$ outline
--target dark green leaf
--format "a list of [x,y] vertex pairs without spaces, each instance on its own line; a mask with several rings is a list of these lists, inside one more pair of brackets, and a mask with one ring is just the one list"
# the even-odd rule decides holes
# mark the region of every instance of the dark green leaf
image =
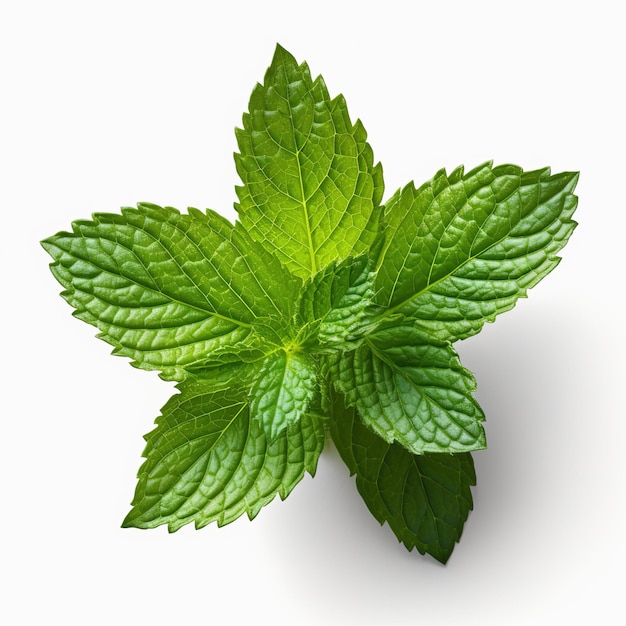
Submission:
[[475,473],[470,453],[413,455],[397,444],[388,444],[365,427],[356,416],[354,409],[347,408],[336,397],[331,422],[331,435],[340,454],[352,474],[356,475],[357,488],[373,516],[382,524],[387,522],[396,536],[410,552],[414,547],[422,554],[428,553],[442,563],[446,563],[462,533],[464,524],[473,505],[470,486],[475,485]]

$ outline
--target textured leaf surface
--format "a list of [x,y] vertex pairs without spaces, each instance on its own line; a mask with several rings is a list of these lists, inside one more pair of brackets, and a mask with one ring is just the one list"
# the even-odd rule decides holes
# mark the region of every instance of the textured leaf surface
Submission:
[[448,176],[443,169],[428,183],[417,189],[410,184],[392,197],[385,208],[386,248],[380,259],[376,285],[380,302],[390,308],[389,313],[402,313],[414,319],[440,339],[453,341],[476,334],[485,322],[494,320],[497,314],[512,308],[520,297],[558,264],[557,252],[565,245],[575,226],[571,218],[578,201],[572,193],[578,178],[576,173],[562,173],[551,176],[548,169],[524,173],[520,168],[510,165],[493,167],[488,163],[464,175],[461,167]]
[[373,288],[374,275],[369,257],[365,255],[355,258],[350,257],[344,261],[329,265],[303,284],[302,292],[298,303],[297,316],[297,324],[303,327],[301,334],[303,344],[313,350],[345,349],[357,342],[375,322],[375,317],[379,314],[378,307],[373,304],[374,295]]
[[331,367],[336,389],[344,394],[346,403],[356,408],[363,422],[388,443],[397,442],[413,453],[420,454],[427,452],[464,452],[487,447],[482,422],[485,416],[473,396],[475,382],[470,372],[463,368],[454,349],[448,344],[423,343],[424,335],[403,327],[393,327],[371,335],[356,350],[342,354]]
[[267,356],[261,367],[251,392],[250,411],[253,418],[260,421],[268,441],[273,441],[286,428],[300,419],[308,408],[317,388],[317,370],[313,359],[304,353],[284,350],[279,350]]
[[397,537],[409,551],[415,548],[422,554],[428,553],[443,563],[447,561],[460,537],[473,503],[470,487],[476,484],[473,462],[470,453],[413,455],[400,445],[386,443],[362,424],[353,409],[347,408],[336,398],[331,423],[331,434],[338,451],[352,474],[356,475],[357,488],[368,508],[381,525],[386,522]]
[[173,397],[163,409],[155,430],[146,437],[145,462],[141,468],[132,509],[123,525],[149,529],[166,523],[172,532],[193,521],[198,529],[212,522],[224,525],[245,514],[252,518],[277,495],[284,499],[307,472],[314,474],[324,441],[324,429],[320,419],[306,414],[280,434],[273,443],[268,444],[259,421],[250,418],[246,389],[214,390],[206,381],[193,380],[180,385],[181,393]]
[[51,270],[66,290],[62,295],[75,309],[78,317],[96,326],[101,332],[101,337],[116,347],[115,353],[131,357],[139,367],[162,370],[165,377],[180,378],[185,367],[221,353],[252,349],[248,338],[257,315],[273,316],[277,320],[288,320],[292,315],[293,302],[300,282],[285,274],[276,260],[243,234],[236,232],[228,221],[213,212],[204,213],[191,209],[189,214],[181,214],[174,209],[142,204],[136,209],[123,209],[122,215],[97,214],[92,221],[74,222],[72,233],[59,233],[42,243],[55,260]]
[[279,258],[292,273],[303,278],[309,277],[331,262],[366,251],[376,235],[383,185],[381,167],[373,165],[373,154],[366,140],[366,133],[360,122],[352,125],[342,96],[331,100],[321,77],[312,80],[307,64],[299,65],[289,53],[278,45],[263,85],[257,85],[251,97],[248,113],[243,116],[243,129],[236,130],[240,154],[236,155],[237,169],[244,185],[238,188],[239,203],[237,208],[241,222],[250,233]]

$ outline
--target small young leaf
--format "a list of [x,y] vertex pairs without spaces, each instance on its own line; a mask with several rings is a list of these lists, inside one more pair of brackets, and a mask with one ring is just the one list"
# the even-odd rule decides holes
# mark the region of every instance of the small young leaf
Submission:
[[346,404],[357,409],[360,417],[366,425],[388,443],[397,442],[413,453],[437,452],[442,453],[464,452],[486,448],[486,442],[482,422],[485,416],[471,393],[475,390],[475,382],[470,372],[463,368],[454,349],[448,344],[435,345],[431,342],[424,342],[424,336],[405,327],[397,326],[372,334],[355,350],[344,353],[332,362],[331,371],[336,389],[345,395]]
[[344,350],[353,347],[360,341],[369,328],[374,328],[380,310],[373,302],[373,282],[375,275],[372,271],[372,263],[367,255],[354,258],[350,257],[344,261],[328,265],[309,280],[304,282],[298,304],[296,325],[303,327],[300,333],[302,344],[313,351]]
[[273,442],[283,430],[300,419],[307,409],[318,387],[316,366],[312,358],[304,353],[285,350],[277,350],[265,358],[256,377],[255,383],[251,391],[250,410],[252,417],[260,422],[268,442]]
[[364,426],[357,417],[354,409],[347,408],[335,397],[331,422],[331,436],[342,458],[352,474],[356,474],[357,488],[369,510],[382,526],[386,521],[396,536],[410,552],[414,547],[422,554],[428,553],[442,563],[446,563],[461,535],[464,524],[473,505],[470,487],[476,482],[472,458],[470,453],[413,455],[397,444],[388,444]]
[[360,122],[352,126],[343,97],[331,100],[321,77],[312,80],[307,64],[299,65],[287,51],[277,45],[272,63],[267,71],[263,85],[257,85],[251,97],[248,113],[243,115],[243,128],[236,131],[240,153],[236,155],[236,165],[244,186],[237,188],[239,200],[237,208],[242,225],[295,275],[308,278],[331,262],[367,251],[377,232],[383,186],[381,166],[373,164],[373,153],[366,141],[366,133]]
[[385,229],[387,246],[379,260],[376,285],[379,302],[387,306],[389,314],[402,313],[414,320],[440,340],[454,341],[477,333],[485,322],[493,321],[497,314],[508,310],[559,263],[557,252],[565,245],[575,226],[571,218],[577,203],[573,191],[578,177],[577,173],[562,173],[551,176],[548,169],[524,173],[520,168],[508,164],[496,167],[486,164],[464,175],[461,167],[448,176],[443,170],[417,190],[410,184],[392,197],[385,207]]
[[156,429],[147,435],[146,460],[139,472],[139,478],[132,509],[122,524],[127,527],[152,528],[166,523],[172,532],[192,521],[198,529],[214,521],[220,526],[231,522],[245,513],[251,519],[278,494],[284,500],[307,471],[313,475],[324,443],[324,427],[319,417],[306,414],[280,434],[273,443],[268,443],[260,423],[250,418],[246,389],[241,387],[214,390],[215,385],[200,378],[179,384],[180,391],[164,407]]

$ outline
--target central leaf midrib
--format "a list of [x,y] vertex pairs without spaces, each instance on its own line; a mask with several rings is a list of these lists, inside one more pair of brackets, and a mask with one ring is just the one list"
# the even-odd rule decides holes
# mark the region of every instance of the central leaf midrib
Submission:
[[286,86],[286,102],[287,104],[294,148],[294,154],[296,158],[301,197],[301,201],[303,212],[309,253],[310,257],[311,275],[314,275],[317,271],[317,266],[314,249],[312,235],[310,220],[306,198],[304,190],[304,186],[300,156],[301,151],[298,147],[296,139],[294,119],[291,105],[290,96],[289,78],[287,74],[287,70],[284,63],[282,67]]
[[311,263],[311,275],[317,274],[317,266],[314,249],[309,215],[307,203],[305,197],[302,173],[302,169],[300,161],[300,150],[296,149],[296,156],[298,167],[298,171],[304,218],[308,244]]

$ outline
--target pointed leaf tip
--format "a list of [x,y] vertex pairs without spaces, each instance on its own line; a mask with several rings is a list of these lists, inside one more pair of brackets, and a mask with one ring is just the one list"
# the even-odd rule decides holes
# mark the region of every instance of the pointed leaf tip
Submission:
[[243,116],[243,128],[235,134],[240,152],[236,157],[237,170],[243,184],[237,188],[239,220],[252,236],[277,257],[292,274],[307,279],[334,261],[367,251],[376,236],[380,211],[379,202],[383,189],[382,170],[373,164],[373,153],[367,142],[363,126],[351,123],[343,98],[331,99],[322,78],[313,79],[306,63],[300,64],[278,43],[273,60],[265,75],[264,83],[255,89],[249,103],[249,112]]
[[363,425],[354,410],[347,408],[339,396],[335,396],[331,403],[332,415],[330,426],[331,435],[339,453],[352,474],[356,474],[356,486],[371,513],[380,524],[387,523],[400,542],[410,551],[416,548],[422,554],[428,553],[443,565],[447,562],[461,536],[463,528],[473,504],[471,489],[477,482],[470,453],[413,455],[399,444],[388,444]]

